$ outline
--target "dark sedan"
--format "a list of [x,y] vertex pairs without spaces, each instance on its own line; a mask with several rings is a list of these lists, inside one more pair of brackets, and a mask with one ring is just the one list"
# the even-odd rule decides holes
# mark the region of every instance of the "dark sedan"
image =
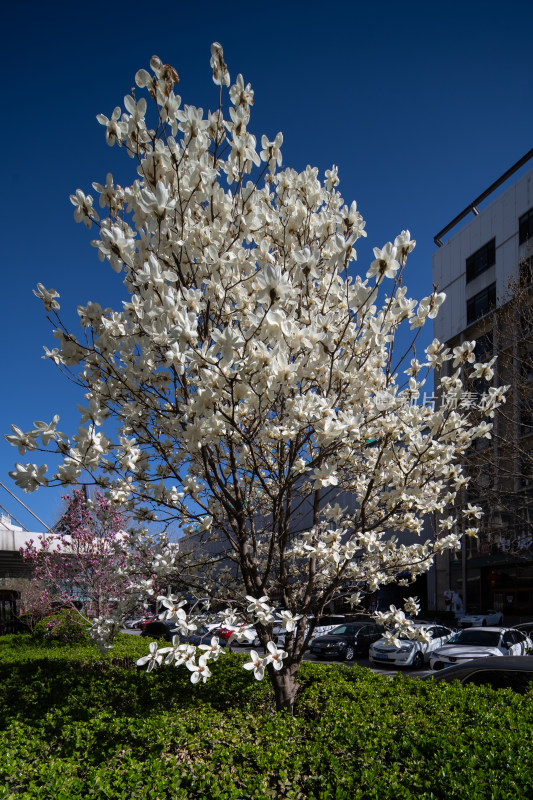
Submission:
[[155,640],[163,638],[167,641],[172,641],[173,635],[179,632],[175,622],[166,620],[150,620],[144,624],[140,635],[143,637],[149,637]]
[[[180,634],[180,630],[175,621],[169,620],[157,620],[147,622],[142,629],[141,636],[145,637],[149,637],[155,640],[163,638],[170,643],[175,635],[180,635],[181,642],[192,644],[196,646],[203,644],[210,644],[213,635],[217,635],[215,631],[209,631],[207,627],[202,626],[195,631],[191,632],[187,635]],[[225,646],[226,642],[220,641],[221,646]]]
[[472,684],[480,686],[487,685],[495,689],[509,688],[518,693],[523,694],[533,685],[533,656],[503,656],[501,657],[488,657],[465,662],[442,670],[424,678],[424,680],[453,682],[457,680],[463,685]]
[[317,658],[341,659],[349,661],[353,660],[356,655],[368,656],[369,648],[371,644],[381,638],[383,632],[374,624],[362,622],[358,623],[347,623],[339,626],[328,633],[312,640],[310,644],[310,652]]

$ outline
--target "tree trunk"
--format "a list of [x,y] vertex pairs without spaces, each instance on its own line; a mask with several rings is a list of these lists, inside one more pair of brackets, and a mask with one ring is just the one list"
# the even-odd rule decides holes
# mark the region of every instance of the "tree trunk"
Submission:
[[296,677],[300,664],[300,663],[282,667],[284,668],[277,672],[270,663],[267,668],[270,680],[274,690],[276,709],[278,711],[287,710],[292,716],[294,711],[294,702],[299,686],[296,681]]

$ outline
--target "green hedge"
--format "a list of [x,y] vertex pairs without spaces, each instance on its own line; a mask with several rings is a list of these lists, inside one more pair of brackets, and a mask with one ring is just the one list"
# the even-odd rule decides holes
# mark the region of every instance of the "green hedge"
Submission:
[[295,717],[275,713],[268,683],[256,681],[242,669],[243,654],[226,655],[213,665],[213,679],[194,688],[184,667],[147,672],[119,666],[146,653],[146,642],[133,637],[120,637],[114,652],[102,661],[91,646],[37,647],[28,636],[0,638],[0,798],[183,800],[292,798],[330,800],[421,798],[516,800],[530,798],[533,769],[533,691],[524,696],[483,687],[433,684],[402,676],[391,680],[358,667],[303,664],[299,680],[301,685]]

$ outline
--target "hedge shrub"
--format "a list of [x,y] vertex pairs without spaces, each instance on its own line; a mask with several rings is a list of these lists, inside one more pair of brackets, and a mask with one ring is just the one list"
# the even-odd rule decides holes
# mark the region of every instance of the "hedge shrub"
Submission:
[[33,637],[39,642],[50,644],[54,643],[65,644],[69,644],[86,641],[87,639],[87,624],[73,610],[65,609],[56,612],[45,617],[36,623],[33,630]]
[[485,687],[433,684],[401,675],[393,680],[358,667],[331,666],[305,663],[300,671],[300,687],[295,718],[275,713],[269,686],[254,680],[241,668],[245,655],[226,655],[213,665],[213,677],[206,685],[192,686],[184,668],[165,668],[149,673],[119,665],[119,659],[132,661],[147,649],[136,637],[120,637],[115,653],[102,661],[90,645],[48,649],[29,644],[25,636],[0,638],[0,798],[42,798],[58,800],[109,798],[138,800],[265,800],[272,798],[331,800],[421,798],[449,800],[530,800],[533,769],[533,692],[522,696]]

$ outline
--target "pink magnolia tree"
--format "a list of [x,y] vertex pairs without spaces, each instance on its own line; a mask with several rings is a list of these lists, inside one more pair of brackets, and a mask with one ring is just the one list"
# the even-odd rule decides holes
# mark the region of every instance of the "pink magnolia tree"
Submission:
[[130,544],[130,535],[125,529],[124,516],[105,497],[98,493],[94,501],[88,500],[83,490],[76,490],[69,496],[64,496],[67,503],[65,511],[54,530],[39,537],[38,543],[32,541],[20,551],[24,560],[32,566],[34,584],[41,592],[42,601],[49,607],[55,601],[61,601],[81,611],[88,617],[110,617],[118,604],[124,603],[124,599],[132,592],[132,574],[141,575],[153,582],[157,576],[150,573],[150,565],[146,563],[145,554],[135,538],[135,545]]

